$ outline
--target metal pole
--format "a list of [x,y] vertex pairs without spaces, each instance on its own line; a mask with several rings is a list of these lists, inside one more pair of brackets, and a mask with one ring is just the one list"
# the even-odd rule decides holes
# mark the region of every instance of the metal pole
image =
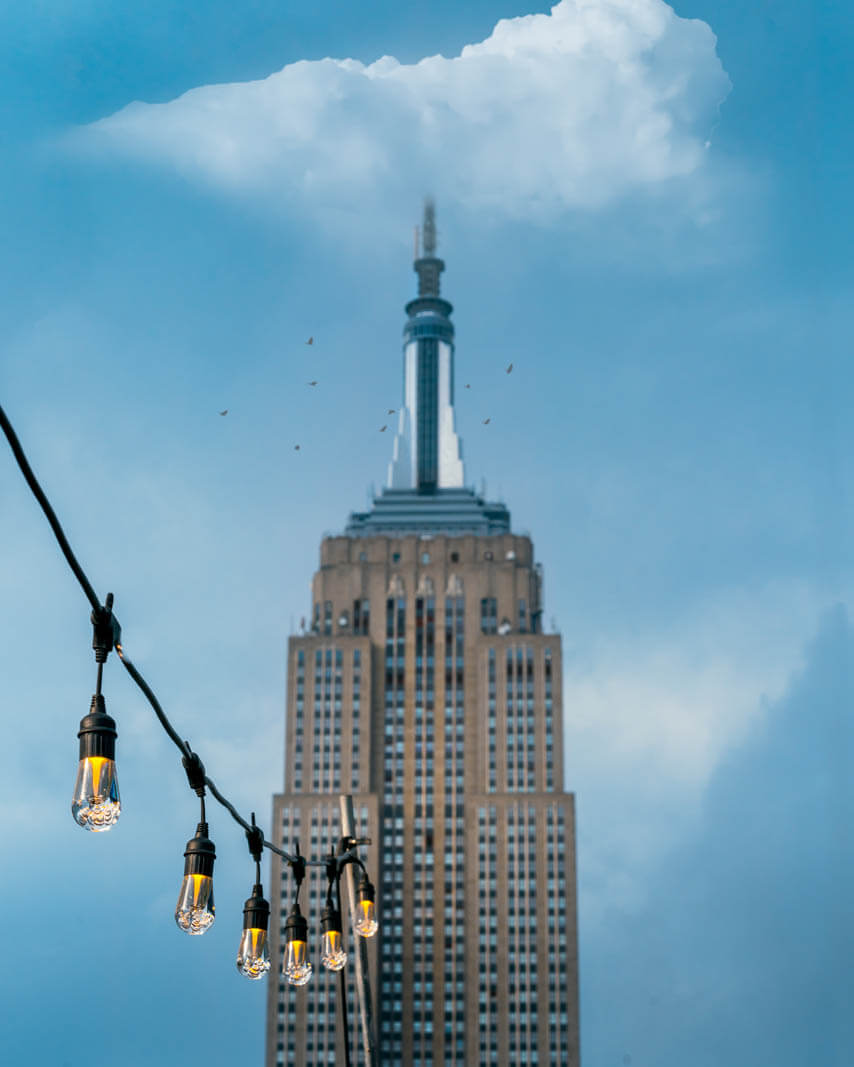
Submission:
[[[350,918],[350,935],[354,950],[355,980],[358,996],[365,1067],[375,1067],[378,1061],[373,1037],[371,992],[366,939],[356,934],[353,929],[354,916],[356,915],[356,892],[354,864],[348,863],[345,871]],[[355,838],[355,822],[352,795],[341,795],[339,799],[341,819],[342,838]]]
[[[345,1067],[351,1067],[349,1040],[349,1023],[347,1005],[347,987],[346,968],[342,967],[339,972],[339,986],[338,995],[343,1036],[344,1058]],[[341,915],[340,877],[342,873],[339,869],[336,879],[336,905],[339,915]]]

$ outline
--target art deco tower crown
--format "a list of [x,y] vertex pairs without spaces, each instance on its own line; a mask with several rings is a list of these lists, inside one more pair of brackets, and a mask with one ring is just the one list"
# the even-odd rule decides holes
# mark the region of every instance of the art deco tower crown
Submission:
[[443,488],[462,488],[465,483],[460,442],[454,426],[454,329],[450,319],[452,305],[440,296],[440,275],[444,268],[444,262],[435,256],[436,241],[434,205],[429,199],[425,204],[422,255],[415,259],[414,268],[418,275],[418,296],[406,305],[408,320],[404,329],[404,397],[388,480],[389,488],[431,492]]
[[440,296],[440,276],[446,264],[436,256],[435,210],[432,200],[426,200],[420,246],[416,230],[416,257],[413,265],[418,277],[418,295],[406,304],[407,319],[403,333],[404,378],[403,399],[386,488],[375,498],[371,511],[351,514],[346,531],[349,536],[368,536],[393,531],[494,534],[510,531],[510,516],[503,503],[488,502],[465,485],[461,443],[455,427],[454,390],[454,327],[450,319],[452,305]]

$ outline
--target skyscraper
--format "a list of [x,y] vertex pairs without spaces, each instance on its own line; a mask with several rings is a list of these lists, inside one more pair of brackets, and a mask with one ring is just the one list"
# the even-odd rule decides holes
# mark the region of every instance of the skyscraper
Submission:
[[[454,410],[454,333],[451,304],[439,295],[443,261],[437,257],[433,206],[427,202],[416,269],[419,294],[407,304],[404,332],[404,393],[387,485],[367,512],[351,514],[343,534],[324,538],[313,583],[310,628],[289,640],[286,741],[286,792],[274,798],[275,831],[287,848],[298,838],[305,853],[318,856],[335,844],[340,833],[337,794],[352,791],[359,833],[374,839],[366,858],[376,883],[380,932],[371,943],[371,973],[378,1047],[382,1065],[552,1064],[572,1067],[579,1062],[574,804],[563,788],[561,638],[542,630],[542,572],[529,537],[512,533],[509,511],[466,488]],[[336,1063],[335,984],[316,962],[313,983],[297,990],[274,980],[270,987],[266,1065]],[[276,862],[273,872],[273,947],[279,950],[294,883]],[[320,871],[303,902],[316,926],[326,884]],[[355,1001],[351,987],[353,1063],[362,1062],[356,1038]]]

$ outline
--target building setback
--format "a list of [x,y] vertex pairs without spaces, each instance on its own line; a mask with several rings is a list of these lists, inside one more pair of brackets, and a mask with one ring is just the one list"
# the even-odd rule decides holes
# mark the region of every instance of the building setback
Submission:
[[[427,202],[421,254],[415,262],[420,292],[408,305],[404,338],[404,397],[387,485],[369,512],[352,514],[343,535],[324,538],[313,583],[311,623],[288,643],[285,793],[273,798],[276,836],[289,849],[298,838],[304,854],[320,856],[340,837],[338,794],[352,792],[358,833],[373,838],[365,857],[376,886],[380,932],[368,944],[379,1062],[388,1065],[550,1064],[575,1067],[579,1058],[574,797],[563,791],[561,644],[542,628],[542,574],[529,537],[512,534],[508,510],[465,487],[461,448],[454,424],[454,336],[450,304],[441,298],[432,203]],[[341,1063],[336,1008],[336,976],[325,973],[318,960],[319,933],[312,933],[315,973],[309,985],[296,989],[271,973],[267,1034],[267,1066]],[[293,880],[274,856],[271,928],[273,959],[280,961],[285,921],[293,899]],[[315,930],[325,896],[325,875],[310,872],[301,904]],[[352,1063],[362,1063],[352,972],[349,978]]]

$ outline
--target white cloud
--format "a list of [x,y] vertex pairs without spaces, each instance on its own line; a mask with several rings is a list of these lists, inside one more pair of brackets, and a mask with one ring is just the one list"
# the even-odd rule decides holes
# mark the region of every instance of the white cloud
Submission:
[[578,794],[582,907],[589,922],[607,921],[610,908],[633,911],[643,905],[649,877],[665,855],[695,826],[708,784],[728,752],[743,743],[803,666],[805,649],[828,598],[810,586],[788,582],[758,590],[728,593],[679,621],[666,632],[640,634],[603,643],[576,663],[569,649],[564,664],[565,737],[568,787]]
[[697,172],[708,155],[706,144],[729,84],[715,51],[715,36],[703,21],[680,19],[662,0],[562,0],[548,13],[501,20],[485,41],[465,46],[457,57],[432,56],[407,66],[388,56],[368,65],[351,59],[296,62],[261,81],[200,87],[166,104],[134,103],[76,134],[89,147],[133,155],[162,164],[219,189],[293,210],[358,210],[427,189],[472,209],[484,209],[506,217],[544,219],[568,209],[589,209]]

